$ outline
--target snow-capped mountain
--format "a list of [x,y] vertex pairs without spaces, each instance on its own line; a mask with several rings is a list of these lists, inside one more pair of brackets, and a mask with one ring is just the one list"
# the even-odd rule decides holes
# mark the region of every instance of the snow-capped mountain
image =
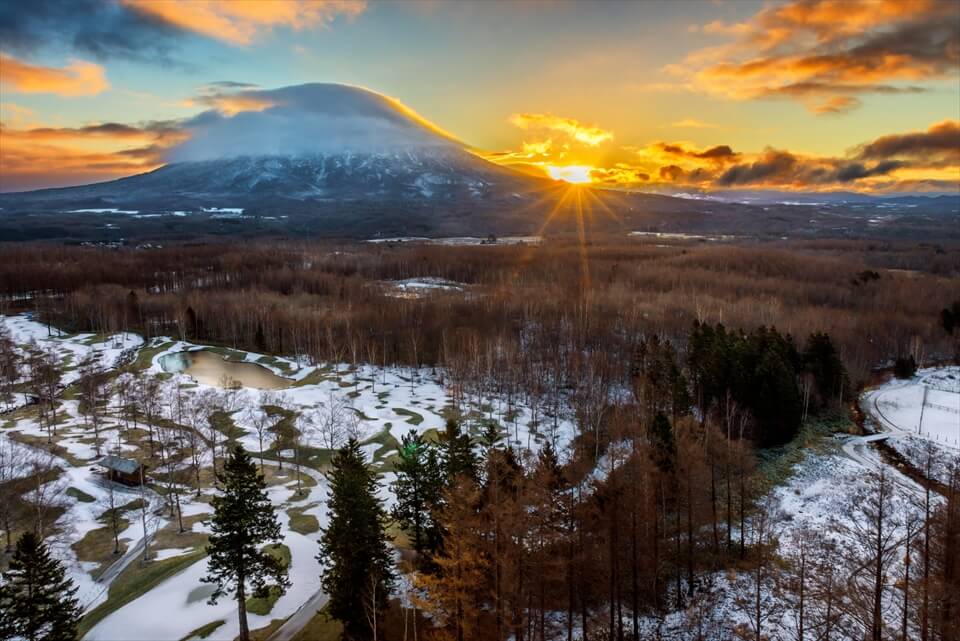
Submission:
[[83,205],[90,199],[125,208],[165,206],[180,211],[211,204],[256,207],[266,196],[307,203],[332,199],[368,200],[425,199],[483,199],[509,188],[526,191],[545,182],[512,171],[489,162],[468,151],[464,145],[382,95],[355,87],[327,84],[311,84],[257,94],[268,106],[261,111],[244,112],[228,117],[211,111],[186,126],[191,138],[166,154],[171,163],[152,172],[109,182],[71,188],[42,190],[19,195],[34,201],[69,201]]
[[194,238],[209,234],[352,236],[356,237],[525,235],[542,231],[576,231],[581,221],[593,230],[623,231],[642,230],[775,236],[800,233],[808,235],[864,233],[899,236],[904,223],[934,237],[943,237],[941,219],[922,216],[945,209],[938,201],[883,212],[889,215],[877,224],[870,223],[870,212],[847,204],[833,208],[802,206],[797,203],[738,203],[596,189],[587,198],[569,198],[569,185],[519,172],[485,160],[460,141],[389,97],[361,88],[335,84],[308,84],[272,90],[241,92],[223,98],[243,103],[241,112],[222,105],[180,124],[184,141],[166,151],[167,164],[151,172],[98,184],[0,195],[0,239],[59,238],[77,240],[112,238]]

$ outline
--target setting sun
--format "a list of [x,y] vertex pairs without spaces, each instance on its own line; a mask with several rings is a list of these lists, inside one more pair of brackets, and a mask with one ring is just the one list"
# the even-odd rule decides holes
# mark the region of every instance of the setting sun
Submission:
[[575,184],[592,183],[591,174],[594,168],[587,165],[569,165],[567,166],[547,166],[546,169],[551,178]]

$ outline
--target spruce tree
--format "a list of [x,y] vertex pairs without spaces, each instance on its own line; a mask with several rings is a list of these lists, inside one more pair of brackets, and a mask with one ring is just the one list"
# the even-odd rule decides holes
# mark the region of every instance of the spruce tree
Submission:
[[0,577],[0,639],[6,640],[14,638],[16,635],[14,624],[14,612],[12,600],[12,591],[9,585]]
[[813,376],[819,401],[823,405],[827,405],[830,400],[839,396],[844,384],[845,372],[842,360],[829,335],[821,332],[814,332],[809,337],[802,355],[804,370],[808,372]]
[[65,571],[60,562],[51,557],[45,544],[33,532],[26,532],[18,541],[8,570],[4,575],[4,584],[0,590],[0,637],[5,638],[17,637],[31,641],[71,641],[76,638],[76,627],[82,612],[75,595],[77,591],[72,580],[65,576]]
[[331,497],[329,503],[330,524],[322,532],[318,560],[322,567],[322,586],[329,596],[328,608],[331,616],[343,623],[343,638],[352,641],[361,641],[374,638],[374,629],[387,605],[387,600],[395,582],[392,560],[385,533],[386,513],[377,495],[378,485],[375,473],[367,466],[357,440],[352,438],[335,455],[329,476]]
[[442,534],[434,517],[441,506],[444,483],[443,469],[435,446],[425,441],[412,429],[403,439],[394,468],[397,477],[394,487],[397,502],[391,514],[400,526],[412,534],[414,548],[421,560],[424,553],[433,553],[441,542]]
[[676,459],[676,444],[672,427],[667,417],[662,413],[658,413],[649,428],[649,436],[651,444],[651,458],[658,469],[665,474],[671,474],[674,470]]
[[448,484],[460,477],[464,476],[472,480],[477,480],[477,463],[476,456],[473,451],[473,444],[470,435],[462,433],[458,422],[452,418],[447,420],[444,434],[442,438],[443,456],[443,462]]
[[258,472],[254,461],[238,444],[227,459],[221,476],[222,494],[213,498],[214,512],[207,549],[209,574],[200,581],[215,584],[216,589],[209,599],[209,604],[215,604],[220,597],[231,592],[238,605],[240,629],[239,641],[248,641],[249,637],[246,610],[247,596],[264,597],[273,586],[283,594],[289,585],[287,570],[275,556],[263,551],[265,544],[281,542],[282,538],[274,507],[268,497],[263,475]]

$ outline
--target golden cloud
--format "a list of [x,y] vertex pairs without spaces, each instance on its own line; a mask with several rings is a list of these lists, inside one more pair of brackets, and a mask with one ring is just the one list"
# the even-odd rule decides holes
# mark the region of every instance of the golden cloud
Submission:
[[528,130],[554,131],[565,135],[578,142],[591,146],[596,146],[602,143],[613,139],[613,132],[594,126],[587,126],[574,119],[555,116],[550,114],[522,113],[511,116],[510,122],[521,129]]
[[361,14],[366,8],[366,2],[362,0],[311,0],[307,2],[291,0],[121,0],[124,4],[140,12],[159,19],[174,26],[235,45],[250,45],[261,31],[283,26],[297,30],[326,25],[341,16],[351,17]]
[[75,128],[38,127],[27,129],[13,129],[0,125],[0,137],[3,141],[3,152],[0,156],[1,190],[21,190],[54,185],[63,186],[117,178],[154,169],[164,164],[162,157],[165,149],[186,139],[187,134],[172,123],[151,123],[140,127],[116,123],[104,123]]
[[955,27],[960,19],[960,3],[931,0],[795,0],[779,6],[763,9],[747,22],[732,24],[713,22],[698,29],[706,33],[731,37],[731,42],[691,53],[682,64],[669,65],[662,70],[683,80],[682,85],[736,100],[777,97],[786,97],[801,101],[816,114],[835,114],[849,111],[860,105],[859,94],[918,92],[927,90],[925,83],[955,78],[960,64],[960,34]]
[[[591,167],[589,175],[592,183],[614,187],[666,189],[710,189],[750,188],[813,191],[852,189],[864,191],[929,190],[941,191],[960,188],[960,121],[949,120],[933,124],[925,130],[883,136],[853,148],[843,156],[812,156],[781,149],[768,148],[759,152],[750,153],[735,151],[728,144],[701,148],[685,141],[670,142],[660,141],[643,146],[621,146],[613,156],[629,155],[626,161]],[[487,156],[490,160],[537,173],[554,166],[557,156],[546,146],[543,155],[537,155],[541,148],[526,144],[523,152],[508,152]],[[573,153],[568,164],[583,165],[583,157]]]
[[64,68],[50,67],[30,64],[8,55],[0,54],[0,86],[17,93],[50,93],[67,97],[95,95],[109,88],[102,65],[74,59]]
[[186,107],[207,107],[215,109],[228,116],[232,116],[240,112],[253,111],[262,111],[276,104],[261,96],[246,94],[217,93],[198,96],[184,100],[179,105]]

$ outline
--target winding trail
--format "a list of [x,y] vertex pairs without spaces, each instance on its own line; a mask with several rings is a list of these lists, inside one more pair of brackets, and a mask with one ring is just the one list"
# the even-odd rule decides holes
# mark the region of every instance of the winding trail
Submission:
[[849,438],[842,445],[843,452],[850,459],[866,468],[875,468],[879,465],[886,465],[891,471],[894,482],[910,494],[922,499],[926,491],[921,485],[884,460],[874,445],[882,442],[895,441],[907,436],[917,434],[912,430],[903,429],[885,415],[880,406],[879,400],[884,393],[890,391],[877,388],[864,392],[858,401],[864,416],[864,428],[878,430],[868,434]]

